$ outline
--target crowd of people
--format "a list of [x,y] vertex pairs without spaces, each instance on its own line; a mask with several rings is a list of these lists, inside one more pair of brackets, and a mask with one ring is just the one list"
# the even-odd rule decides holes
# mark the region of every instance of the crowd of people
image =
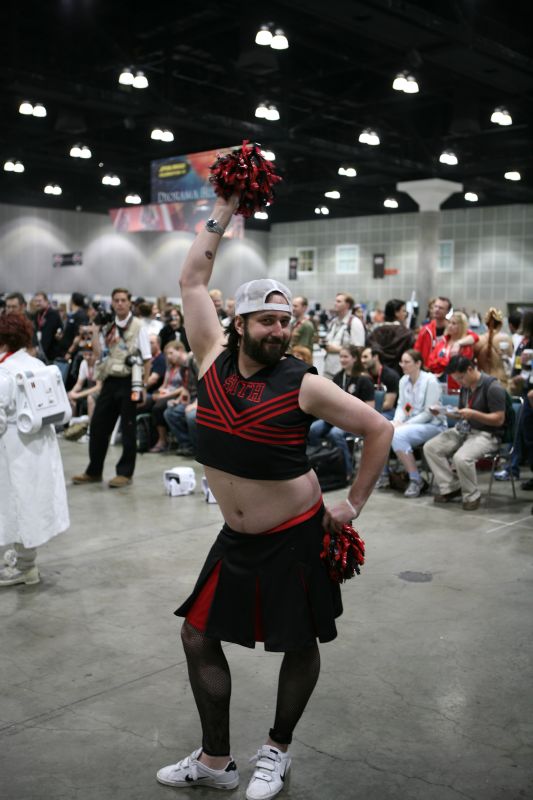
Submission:
[[[337,293],[331,312],[313,310],[304,296],[293,297],[288,352],[310,365],[320,362],[322,373],[345,391],[375,408],[395,426],[391,455],[376,484],[377,489],[402,486],[397,473],[403,471],[404,496],[413,498],[427,491],[428,481],[421,474],[421,464],[430,469],[441,496],[462,496],[464,510],[478,507],[480,495],[475,479],[458,486],[443,478],[442,469],[435,471],[434,449],[463,430],[459,453],[446,455],[456,474],[465,458],[476,473],[474,459],[498,450],[505,424],[500,418],[471,420],[470,409],[485,415],[504,410],[505,391],[524,400],[511,460],[494,474],[498,481],[520,476],[520,466],[532,460],[530,357],[533,331],[532,312],[509,314],[507,333],[502,312],[492,306],[484,315],[453,309],[450,299],[440,296],[430,300],[425,321],[418,327],[404,300],[393,298],[381,309],[365,312],[348,292]],[[196,424],[198,369],[189,344],[182,307],[171,303],[156,304],[141,297],[133,300],[128,289],[114,291],[110,311],[74,291],[68,309],[55,309],[44,292],[36,292],[28,305],[22,292],[5,295],[2,312],[23,314],[33,325],[31,353],[44,362],[57,364],[63,376],[74,417],[64,437],[89,442],[90,462],[84,473],[74,476],[75,484],[101,480],[109,440],[119,418],[123,452],[109,485],[115,489],[132,481],[137,450],[153,453],[175,452],[182,457],[193,457],[197,447]],[[343,456],[347,481],[352,480],[355,464],[352,442],[343,427],[316,420],[310,428],[308,444],[315,447],[325,440],[339,449]],[[218,288],[209,291],[222,330],[227,332],[235,316],[235,298],[225,298]],[[464,370],[466,362],[475,375],[496,380],[491,392],[479,392],[476,404],[471,403],[472,390],[465,389]],[[132,400],[130,382],[131,366],[125,362],[137,353],[143,369],[140,396]],[[473,455],[470,448],[474,429],[484,433]],[[144,437],[136,437],[136,420],[143,420]],[[448,417],[446,399],[454,401]],[[533,489],[531,478],[522,485]]]

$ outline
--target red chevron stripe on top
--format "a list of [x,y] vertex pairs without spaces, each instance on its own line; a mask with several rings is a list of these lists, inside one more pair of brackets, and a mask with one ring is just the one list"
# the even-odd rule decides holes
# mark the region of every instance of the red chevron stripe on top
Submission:
[[238,412],[232,407],[225,393],[213,364],[204,377],[206,387],[213,409],[201,409],[213,415],[213,411],[227,432],[242,430],[269,419],[298,408],[298,400],[299,390],[292,391],[264,403],[257,407]]
[[[259,407],[255,406],[240,412],[237,412],[230,403],[219,377],[213,364],[204,377],[209,376],[209,384],[232,416],[243,420],[257,415],[261,416],[264,411],[282,402],[291,397],[296,399],[299,394],[299,389],[278,396],[261,404]],[[213,407],[216,407],[216,402]]]

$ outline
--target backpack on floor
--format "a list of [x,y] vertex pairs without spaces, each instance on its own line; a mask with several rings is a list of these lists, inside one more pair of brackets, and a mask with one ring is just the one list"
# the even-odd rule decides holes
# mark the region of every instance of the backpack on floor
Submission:
[[143,453],[148,452],[152,446],[154,446],[156,439],[156,433],[152,425],[151,414],[139,414],[136,419],[136,431],[137,453]]
[[324,443],[316,446],[311,446],[307,448],[307,454],[311,466],[317,475],[322,492],[345,487],[347,485],[346,474],[346,468],[343,453],[338,447],[328,443]]

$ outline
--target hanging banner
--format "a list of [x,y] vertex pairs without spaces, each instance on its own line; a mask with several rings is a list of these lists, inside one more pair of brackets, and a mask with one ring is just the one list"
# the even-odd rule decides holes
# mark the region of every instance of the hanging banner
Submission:
[[209,180],[210,174],[209,168],[216,161],[217,155],[225,155],[238,147],[227,147],[218,149],[177,156],[151,162],[151,199],[152,203],[192,202],[202,200],[212,200],[216,197]]
[[[114,229],[118,231],[131,233],[152,231],[157,232],[184,231],[198,233],[205,225],[210,213],[211,205],[204,200],[193,202],[154,204],[142,206],[131,206],[109,210]],[[225,234],[225,238],[244,238],[244,218],[240,216],[233,216]]]

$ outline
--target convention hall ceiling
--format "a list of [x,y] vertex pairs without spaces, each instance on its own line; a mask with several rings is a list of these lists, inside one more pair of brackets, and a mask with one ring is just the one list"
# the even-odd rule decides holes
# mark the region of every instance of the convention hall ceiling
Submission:
[[[233,0],[179,0],[175,3],[110,0],[50,0],[46,2],[3,0],[0,53],[4,72],[0,90],[0,144],[2,161],[21,161],[25,172],[1,171],[0,202],[101,212],[123,205],[127,192],[137,192],[145,204],[150,198],[150,162],[156,159],[236,144],[246,137],[275,152],[278,168],[284,178],[269,222],[314,219],[316,207],[328,206],[331,218],[384,213],[383,201],[392,196],[401,212],[417,209],[412,199],[396,190],[397,182],[437,177],[458,181],[484,205],[533,202],[532,106],[533,102],[533,30],[527,14],[528,4],[488,0],[294,0],[252,4]],[[289,48],[281,51],[254,43],[257,30],[266,22],[285,33]],[[143,72],[150,84],[145,90],[118,84],[124,67]],[[404,72],[417,80],[419,93],[407,93],[391,88],[396,74]],[[279,122],[256,118],[255,111],[260,102],[278,107]],[[46,117],[19,114],[19,105],[23,101],[46,106]],[[495,109],[505,109],[513,120],[508,126],[490,122]],[[150,139],[153,127],[173,131],[172,143]],[[363,130],[376,132],[381,142],[377,147],[357,141]],[[75,143],[89,147],[92,158],[73,158],[68,154]],[[469,206],[462,193],[451,196],[444,208]],[[443,164],[438,159],[444,150],[456,154],[457,165]],[[60,184],[61,197],[43,194],[46,183]],[[101,184],[107,172],[121,177],[119,187]],[[338,175],[339,167],[356,169],[356,178]],[[340,199],[325,199],[325,191],[340,191]],[[504,174],[518,171],[522,180],[507,180]]]

